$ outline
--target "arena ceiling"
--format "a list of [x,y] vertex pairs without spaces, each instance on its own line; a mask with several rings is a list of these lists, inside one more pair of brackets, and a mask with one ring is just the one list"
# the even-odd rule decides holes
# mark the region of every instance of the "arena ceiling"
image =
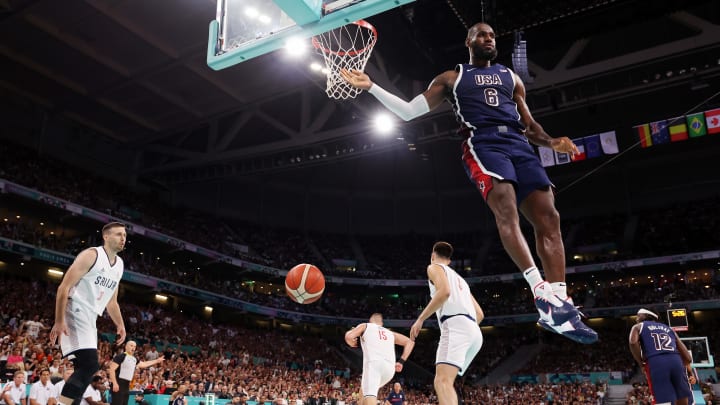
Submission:
[[[456,125],[447,106],[404,126],[388,139],[379,138],[370,127],[371,116],[380,109],[373,98],[362,93],[355,102],[329,100],[324,93],[324,79],[308,69],[309,60],[291,60],[279,51],[215,72],[206,65],[207,29],[216,12],[214,0],[1,0],[0,5],[0,86],[6,92],[36,103],[53,116],[64,116],[92,130],[94,134],[134,153],[132,170],[137,176],[175,188],[205,184],[246,185],[271,182],[301,188],[338,189],[352,193],[367,188],[382,194],[468,187],[457,158],[457,144],[452,140]],[[367,70],[376,82],[408,99],[424,89],[434,75],[468,59],[463,43],[467,26],[484,18],[493,25],[498,35],[499,61],[509,65],[515,32],[521,31],[528,42],[529,68],[535,79],[528,86],[528,101],[535,115],[552,134],[579,136],[681,114],[718,88],[720,44],[720,4],[711,0],[668,1],[612,0],[544,0],[530,3],[518,0],[418,0],[413,4],[368,19],[379,29],[379,41]]]

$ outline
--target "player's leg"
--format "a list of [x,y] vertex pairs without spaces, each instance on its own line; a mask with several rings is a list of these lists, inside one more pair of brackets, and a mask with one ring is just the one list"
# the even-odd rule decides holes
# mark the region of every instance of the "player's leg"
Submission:
[[86,388],[90,383],[94,374],[99,370],[100,366],[98,361],[97,342],[96,314],[83,307],[75,301],[71,301],[66,310],[65,317],[69,332],[67,336],[63,333],[60,337],[61,352],[74,364],[74,372],[63,387],[58,401],[64,405],[71,405],[75,402],[81,400]]
[[359,405],[377,405],[377,395],[381,385],[381,374],[377,369],[377,365],[371,361],[369,362],[364,362],[361,380],[361,390],[362,398]]
[[[518,157],[514,162],[518,178],[517,195],[520,210],[533,226],[536,240],[536,249],[544,269],[550,292],[550,297],[535,293],[537,306],[541,316],[539,322],[544,328],[563,335],[581,343],[594,343],[597,339],[597,333],[582,323],[579,312],[568,298],[565,282],[565,254],[560,225],[560,216],[555,207],[554,195],[551,190],[552,184],[533,151],[524,149],[517,152]],[[562,306],[557,308],[556,298],[562,299]],[[532,271],[524,273],[529,281],[532,277]],[[552,309],[543,303],[545,299],[554,307]]]
[[441,332],[436,359],[436,373],[434,384],[440,405],[457,405],[459,401],[454,385],[457,375],[465,372],[483,344],[483,338],[479,327],[475,321],[463,316],[457,316],[445,320],[441,325]]
[[436,373],[434,381],[434,386],[438,400],[439,405],[458,405],[458,399],[457,394],[454,388],[454,381],[458,373],[459,368],[456,365],[444,364],[436,364]]
[[[663,403],[675,404],[678,399],[672,380],[672,376],[673,356],[662,355],[650,357],[647,361],[646,366],[648,380],[648,384],[656,404],[665,404]],[[678,355],[677,362],[680,362]]]
[[[532,191],[520,204],[520,210],[525,217],[533,225],[536,242],[536,250],[542,264],[546,279],[549,283],[565,282],[565,254],[560,225],[560,216],[554,205],[554,196],[548,187]],[[555,293],[562,298],[566,298],[566,293],[560,294]]]
[[496,224],[503,247],[515,264],[522,270],[535,267],[535,264],[530,249],[520,227],[519,215],[516,203],[516,196],[514,186],[511,182],[502,181],[492,178],[492,188],[487,195],[487,203],[495,217]]
[[670,370],[670,379],[676,395],[676,405],[683,405],[694,404],[694,399],[692,391],[692,387],[689,381],[686,368],[679,356],[669,356],[675,358],[667,362],[673,364],[669,366]]
[[[518,182],[512,159],[512,151],[497,147],[493,145],[486,145],[476,140],[474,144],[472,138],[468,138],[463,144],[463,162],[467,175],[479,190],[495,217],[496,223],[501,241],[505,250],[521,271],[535,266],[531,252],[520,228],[514,183]],[[488,134],[488,140],[498,134]]]
[[99,370],[98,354],[96,349],[80,349],[67,356],[72,362],[75,370],[63,387],[61,394],[60,392],[59,402],[64,405],[72,405],[75,400],[81,399],[87,387],[90,383],[94,374]]

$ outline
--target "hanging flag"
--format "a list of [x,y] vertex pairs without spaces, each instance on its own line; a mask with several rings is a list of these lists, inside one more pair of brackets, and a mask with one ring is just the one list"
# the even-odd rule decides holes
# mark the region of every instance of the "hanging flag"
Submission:
[[601,146],[603,153],[608,154],[615,154],[619,153],[619,150],[615,131],[612,131],[599,134]]
[[634,127],[637,131],[641,147],[646,148],[653,145],[650,129],[649,124],[645,124]]
[[539,146],[538,151],[542,166],[544,167],[555,166],[555,156],[554,152],[551,148],[547,147]]
[[584,143],[584,138],[578,138],[573,140],[577,148],[579,153],[574,155],[569,156],[573,162],[578,161],[584,160],[587,158],[586,153],[586,151]]
[[593,158],[602,156],[603,152],[601,148],[601,142],[600,135],[592,135],[584,138],[583,139],[585,146],[585,152],[588,158]]
[[688,129],[686,123],[685,117],[677,117],[669,121],[669,128],[670,138],[671,142],[683,141],[688,139]]
[[716,134],[720,133],[720,108],[715,109],[704,112],[706,120],[707,128],[707,134]]
[[704,113],[700,112],[692,115],[687,115],[686,118],[690,138],[706,135],[707,130],[706,127],[706,123]]
[[653,145],[661,144],[670,142],[670,138],[669,131],[667,127],[667,120],[663,120],[650,123],[651,136]]
[[556,164],[560,165],[561,164],[566,164],[570,162],[571,161],[570,154],[566,153],[555,152],[555,156]]

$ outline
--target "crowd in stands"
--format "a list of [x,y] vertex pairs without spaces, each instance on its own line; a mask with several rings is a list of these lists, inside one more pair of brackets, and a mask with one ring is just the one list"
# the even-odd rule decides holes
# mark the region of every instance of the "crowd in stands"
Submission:
[[[0,177],[54,196],[125,219],[192,243],[253,262],[281,269],[288,269],[298,262],[322,263],[330,267],[322,269],[328,274],[365,277],[413,279],[423,278],[428,255],[427,251],[434,241],[434,237],[417,235],[402,235],[370,238],[335,235],[306,234],[300,231],[264,227],[260,225],[217,218],[210,214],[183,208],[169,207],[154,195],[136,193],[49,158],[40,158],[32,151],[19,146],[0,145]],[[643,211],[629,215],[625,213],[566,220],[563,225],[569,265],[716,249],[720,244],[720,221],[715,213],[720,197]],[[515,267],[503,250],[496,233],[488,231],[451,235],[458,255],[470,269],[467,276],[475,276],[516,272]],[[357,262],[360,267],[352,271],[332,264],[333,258]],[[530,245],[534,244],[529,226],[525,228]]]
[[[209,276],[192,263],[179,264],[170,258],[158,259],[159,255],[145,249],[140,238],[132,238],[122,254],[128,270],[212,292],[260,305],[303,313],[307,312],[320,315],[364,318],[369,313],[380,311],[389,319],[413,319],[427,300],[427,288],[404,289],[394,298],[387,297],[389,290],[373,294],[364,289],[354,290],[345,287],[328,284],[323,299],[311,306],[297,304],[287,298],[281,284],[265,290],[252,283],[243,284],[239,275],[233,272],[218,271]],[[569,289],[576,303],[589,309],[629,305],[657,304],[666,301],[670,294],[674,302],[717,299],[720,295],[720,271],[709,269],[700,276],[692,270],[634,277],[626,272],[619,274],[598,274],[598,277],[574,276],[569,280]],[[23,213],[17,219],[15,215],[8,215],[7,221],[0,222],[0,236],[74,255],[86,247],[101,244],[98,232],[84,232],[65,227],[64,233],[54,232],[52,223],[46,223]],[[532,295],[522,279],[511,283],[490,283],[473,285],[473,292],[488,316],[535,313]]]
[[[141,359],[153,359],[164,355],[165,361],[159,365],[136,371],[130,390],[159,393],[182,389],[190,396],[203,396],[208,392],[214,392],[219,400],[240,396],[247,400],[272,401],[282,397],[292,404],[294,399],[301,399],[303,404],[313,404],[312,398],[325,398],[332,404],[356,404],[359,397],[359,370],[351,369],[333,348],[334,342],[309,334],[291,334],[272,329],[260,329],[237,325],[225,325],[156,306],[143,306],[131,303],[120,298],[129,338],[139,342],[136,356]],[[65,368],[71,367],[70,363],[61,357],[58,347],[48,345],[48,332],[52,324],[55,285],[36,280],[1,276],[0,295],[5,298],[0,306],[0,340],[2,347],[0,371],[4,376],[17,370],[25,371],[28,384],[37,381],[39,370],[49,366],[54,381],[59,381]],[[599,404],[604,391],[602,386],[585,383],[546,385],[523,385],[487,386],[468,380],[463,386],[463,395],[467,403],[492,403],[525,404],[532,400],[554,397],[557,403]],[[406,404],[422,405],[436,402],[431,385],[417,382],[403,387],[408,399]],[[113,339],[102,339],[99,346],[100,366],[106,371],[112,358],[123,346],[113,345]],[[111,320],[106,315],[98,320],[98,331],[114,331]],[[485,350],[488,356],[502,356],[493,349],[503,344],[490,337]],[[389,392],[389,386],[379,393],[382,399]],[[15,353],[23,359],[20,363],[12,361]]]
[[568,350],[568,342],[563,337],[553,334],[542,334],[543,348],[534,359],[526,363],[521,369],[515,370],[514,374],[551,373],[565,373],[569,370],[581,373],[597,372],[610,370],[623,373],[624,378],[630,378],[634,373],[634,363],[628,356],[629,351],[627,342],[629,330],[629,326],[624,328],[617,325],[607,326],[600,324],[592,324],[600,336],[602,341],[597,345],[587,346],[578,346],[584,350]]
[[583,383],[549,384],[517,384],[486,386],[480,389],[471,389],[464,392],[465,403],[476,404],[501,404],[516,405],[539,404],[566,404],[601,405],[606,392],[606,384],[594,384],[585,382]]

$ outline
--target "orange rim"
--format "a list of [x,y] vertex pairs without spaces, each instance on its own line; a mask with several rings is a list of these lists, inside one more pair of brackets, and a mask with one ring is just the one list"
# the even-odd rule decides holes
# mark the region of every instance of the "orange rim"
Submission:
[[347,51],[334,51],[330,49],[326,48],[318,41],[317,36],[312,36],[312,43],[315,48],[321,50],[323,53],[336,55],[339,56],[356,56],[363,53],[369,48],[373,46],[377,39],[377,31],[373,25],[364,20],[359,20],[352,23],[361,27],[369,30],[372,32],[373,36],[372,40],[366,46],[362,48],[357,50]]

